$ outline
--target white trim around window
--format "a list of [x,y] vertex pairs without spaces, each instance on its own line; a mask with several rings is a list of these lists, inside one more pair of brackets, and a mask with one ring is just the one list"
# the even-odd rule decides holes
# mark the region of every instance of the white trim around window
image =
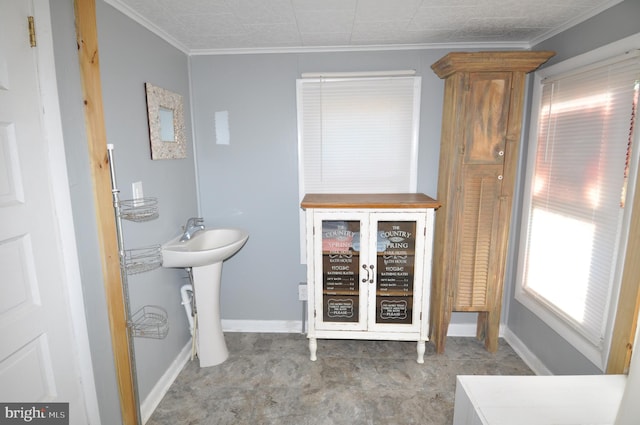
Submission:
[[[568,156],[561,156],[556,150],[560,146],[550,144],[553,138],[575,138],[575,151],[584,154],[586,140],[577,135],[596,113],[588,111],[583,102],[578,108],[584,116],[569,120],[567,133],[559,134],[560,126],[553,117],[543,117],[542,104],[553,97],[557,111],[568,104],[561,97],[569,88],[570,80],[583,70],[593,70],[595,66],[614,64],[629,61],[639,63],[637,50],[640,46],[640,34],[537,71],[534,75],[531,127],[525,173],[525,185],[515,298],[530,310],[599,368],[605,371],[615,316],[631,212],[631,208],[620,208],[618,219],[614,208],[609,208],[613,218],[612,227],[605,230],[594,230],[595,222],[583,211],[588,209],[589,197],[568,190],[565,195],[558,195],[564,183],[562,177],[549,170],[540,170],[541,165],[535,163],[538,155],[559,155],[554,169],[563,168],[563,174],[571,186],[571,173],[564,172],[575,165],[578,175],[580,165],[574,164],[571,145],[567,148]],[[589,300],[581,306],[566,300],[581,296],[563,285],[563,280],[578,280],[573,273],[580,274],[604,286],[596,296],[599,306],[593,311]],[[629,166],[625,196],[618,195],[625,206],[631,206],[640,154],[638,121],[636,119],[631,152],[627,159]],[[575,236],[553,245],[553,234],[541,235],[547,242],[543,247],[537,263],[529,257],[537,248],[535,238],[541,234],[533,231],[535,221],[547,223],[542,228],[557,226],[555,232],[567,234],[573,230]],[[591,247],[601,248],[603,234],[610,236],[608,249],[613,252],[609,270],[606,255],[599,260],[602,267],[591,262]],[[571,259],[580,257],[583,250],[589,264],[575,264],[572,271],[566,273],[563,279],[557,275],[565,273],[563,263],[568,269]],[[607,193],[615,193],[622,179],[615,180],[605,187]],[[556,88],[551,88],[550,81],[569,77]],[[556,184],[555,192],[548,192],[551,198],[539,194]],[[594,296],[589,290],[583,290],[583,297]],[[604,270],[601,277],[586,276]],[[544,289],[545,279],[554,283]],[[592,194],[592,201],[601,200],[597,194]],[[584,84],[584,88],[593,86],[590,80]],[[548,150],[539,153],[539,144]],[[580,211],[572,218],[566,218],[574,214],[571,210]],[[591,315],[588,320],[582,318],[582,314]],[[579,182],[581,177],[575,177],[572,181]],[[538,166],[538,178],[533,174]],[[621,156],[619,148],[614,157]],[[536,279],[544,283],[531,283]],[[603,111],[604,106],[595,106]],[[557,247],[558,253],[551,253]],[[598,210],[594,207],[594,215]]]

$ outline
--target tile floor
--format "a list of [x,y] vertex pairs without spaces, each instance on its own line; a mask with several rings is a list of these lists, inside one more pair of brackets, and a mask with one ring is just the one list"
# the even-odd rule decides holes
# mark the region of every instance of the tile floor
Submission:
[[310,362],[306,336],[299,334],[226,333],[225,337],[230,353],[229,359],[220,365],[201,369],[196,360],[186,365],[146,425],[220,425],[233,424],[262,425],[397,424],[447,425],[452,423],[456,374],[528,375],[533,373],[504,340],[500,340],[498,353],[490,354],[473,338],[448,338],[446,352],[441,355],[435,354],[433,346],[427,342],[424,365],[416,363],[416,342],[331,340],[318,340],[317,362]]

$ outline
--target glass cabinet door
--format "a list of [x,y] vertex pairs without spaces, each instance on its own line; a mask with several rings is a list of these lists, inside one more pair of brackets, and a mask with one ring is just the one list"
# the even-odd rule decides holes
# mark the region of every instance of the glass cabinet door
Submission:
[[362,320],[366,315],[366,290],[363,295],[360,285],[361,262],[363,257],[361,241],[362,220],[358,218],[352,219],[344,218],[344,214],[338,219],[329,219],[330,215],[326,215],[316,223],[316,232],[321,228],[321,237],[316,239],[316,243],[321,245],[315,252],[321,252],[321,259],[316,258],[316,282],[322,282],[317,286],[316,299],[322,302],[322,312],[316,310],[316,326],[320,329],[330,329],[338,327],[356,329],[366,329],[366,320]]
[[315,301],[315,324],[317,329],[334,330],[377,330],[383,332],[414,332],[420,329],[420,307],[422,299],[422,268],[424,261],[424,237],[425,221],[424,215],[400,213],[327,213],[314,214],[315,283],[314,293]]
[[371,305],[371,315],[369,319],[371,328],[389,328],[393,325],[399,325],[398,329],[408,330],[419,327],[420,319],[419,315],[422,292],[422,265],[424,261],[424,238],[418,232],[424,232],[424,219],[390,219],[386,217],[378,220],[372,220],[372,236],[375,236],[375,268],[376,272],[375,281],[375,293],[371,303],[375,305],[375,313]]

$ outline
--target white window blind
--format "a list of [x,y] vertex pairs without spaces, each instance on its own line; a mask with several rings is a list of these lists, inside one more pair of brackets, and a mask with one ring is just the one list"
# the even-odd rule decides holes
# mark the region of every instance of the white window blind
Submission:
[[[638,100],[638,83],[640,79],[640,63],[637,54],[633,53],[617,59],[591,65],[573,72],[541,79],[536,130],[530,144],[527,178],[527,198],[525,202],[519,288],[516,297],[526,305],[534,303],[544,306],[542,318],[549,312],[571,328],[594,347],[594,352],[602,352],[611,320],[612,297],[619,284],[618,272],[623,256],[626,231],[624,218],[625,190],[631,151],[635,113]],[[583,352],[597,364],[602,360]],[[554,328],[555,318],[548,323]]]
[[400,77],[330,78],[306,78],[297,80],[299,146],[300,196],[309,193],[374,193],[415,192],[417,184],[417,158],[421,77]]

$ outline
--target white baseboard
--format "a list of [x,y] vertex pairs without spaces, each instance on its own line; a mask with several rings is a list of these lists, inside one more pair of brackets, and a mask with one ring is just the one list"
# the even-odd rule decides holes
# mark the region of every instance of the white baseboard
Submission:
[[447,337],[476,337],[476,331],[477,327],[475,323],[468,323],[458,324],[450,323],[447,332]]
[[[275,320],[234,320],[222,319],[221,323],[224,332],[239,332],[258,333],[262,332],[269,333],[305,333],[302,329],[302,321],[298,320],[281,321]],[[476,333],[476,323],[469,323],[457,324],[453,323],[449,325],[447,336],[460,337],[475,337]],[[501,324],[499,334],[503,338],[505,326]]]
[[149,419],[185,365],[191,359],[191,338],[189,341],[176,357],[167,370],[152,389],[148,396],[141,402],[140,409],[142,423],[145,424]]
[[522,359],[536,375],[553,375],[551,372],[529,349],[509,328],[505,328],[504,338],[512,348]]
[[[477,329],[477,323],[463,323],[459,324],[451,323],[448,328],[447,335],[449,337],[476,337]],[[501,323],[499,330],[499,336],[504,337],[506,327]]]
[[280,320],[230,320],[222,319],[221,321],[222,327],[224,332],[239,332],[258,333],[262,332],[267,333],[303,333],[302,328],[302,321],[298,320],[292,320],[288,321]]

